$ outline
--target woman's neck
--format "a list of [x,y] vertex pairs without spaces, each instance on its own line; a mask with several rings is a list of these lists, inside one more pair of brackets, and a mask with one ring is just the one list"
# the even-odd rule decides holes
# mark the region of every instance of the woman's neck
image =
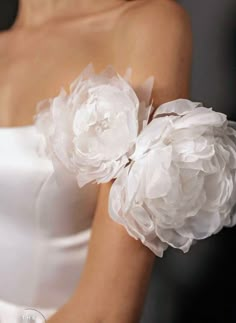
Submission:
[[19,0],[19,12],[15,23],[13,28],[24,27],[28,28],[39,26],[51,20],[58,19],[65,17],[71,17],[77,14],[82,16],[94,13],[112,8],[119,4],[125,2],[125,0]]

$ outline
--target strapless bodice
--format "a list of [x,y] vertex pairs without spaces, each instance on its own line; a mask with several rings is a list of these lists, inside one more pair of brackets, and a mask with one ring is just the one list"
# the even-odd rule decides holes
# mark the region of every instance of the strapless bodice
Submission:
[[79,188],[74,178],[69,178],[63,185],[59,184],[54,174],[52,162],[40,153],[42,138],[33,125],[22,127],[0,128],[0,252],[1,256],[0,277],[0,299],[17,304],[38,307],[57,307],[67,300],[77,285],[86,255],[91,225],[97,198],[98,186],[94,184],[89,184],[82,188]]

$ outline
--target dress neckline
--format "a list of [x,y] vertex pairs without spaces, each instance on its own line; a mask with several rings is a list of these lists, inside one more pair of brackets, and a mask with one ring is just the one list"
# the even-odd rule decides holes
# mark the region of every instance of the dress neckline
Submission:
[[29,124],[31,125],[17,126],[0,126],[0,131],[5,130],[20,130],[32,128],[36,125],[32,124]]

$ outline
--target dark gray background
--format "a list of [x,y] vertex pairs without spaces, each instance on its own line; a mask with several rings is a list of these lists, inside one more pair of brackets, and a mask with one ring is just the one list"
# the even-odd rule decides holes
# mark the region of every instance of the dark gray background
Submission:
[[[161,260],[157,257],[143,314],[142,323],[236,323],[236,263],[236,228],[233,229],[225,229],[219,234],[201,242],[192,247],[191,251],[185,255],[175,250],[169,250]],[[207,106],[227,114],[229,119],[236,120],[235,94],[236,90],[236,0],[180,0],[179,2],[186,8],[192,19],[194,43],[194,49],[191,99],[203,102]],[[1,0],[0,5],[0,29],[8,29],[14,20],[17,10],[17,0]]]
[[180,0],[179,2],[185,7],[192,17],[192,21],[194,42],[193,73],[192,88],[192,95],[194,99],[204,100],[208,107],[212,105],[215,109],[220,110],[225,113],[231,118],[236,120],[235,94],[236,84],[236,0]]

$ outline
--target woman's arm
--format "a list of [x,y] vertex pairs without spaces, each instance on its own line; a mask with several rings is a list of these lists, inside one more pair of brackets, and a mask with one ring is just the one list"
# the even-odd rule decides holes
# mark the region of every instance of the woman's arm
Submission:
[[[88,256],[82,276],[78,288],[71,301],[71,308],[77,308],[77,316],[70,322],[87,323],[103,322],[116,323],[127,322],[131,323],[137,321],[140,315],[150,274],[155,256],[150,250],[144,247],[141,242],[136,240],[129,236],[124,228],[116,223],[109,217],[107,208],[109,192],[112,182],[100,185],[97,208],[93,224]],[[58,323],[63,321],[55,321]]]
[[[112,182],[100,185],[97,205],[93,223],[87,258],[79,284],[69,302],[62,307],[48,322],[57,323],[137,323],[140,318],[155,257],[153,253],[139,241],[129,236],[125,228],[112,220],[108,213],[108,200],[109,192]],[[132,83],[135,87],[142,83],[148,75],[154,75],[155,81],[153,95],[155,105],[180,97],[187,97],[188,93],[191,62],[191,30],[188,17],[184,11],[171,1],[148,1],[148,5],[134,13],[127,14],[127,23],[123,20],[122,25],[127,54],[126,58],[133,69]]]

